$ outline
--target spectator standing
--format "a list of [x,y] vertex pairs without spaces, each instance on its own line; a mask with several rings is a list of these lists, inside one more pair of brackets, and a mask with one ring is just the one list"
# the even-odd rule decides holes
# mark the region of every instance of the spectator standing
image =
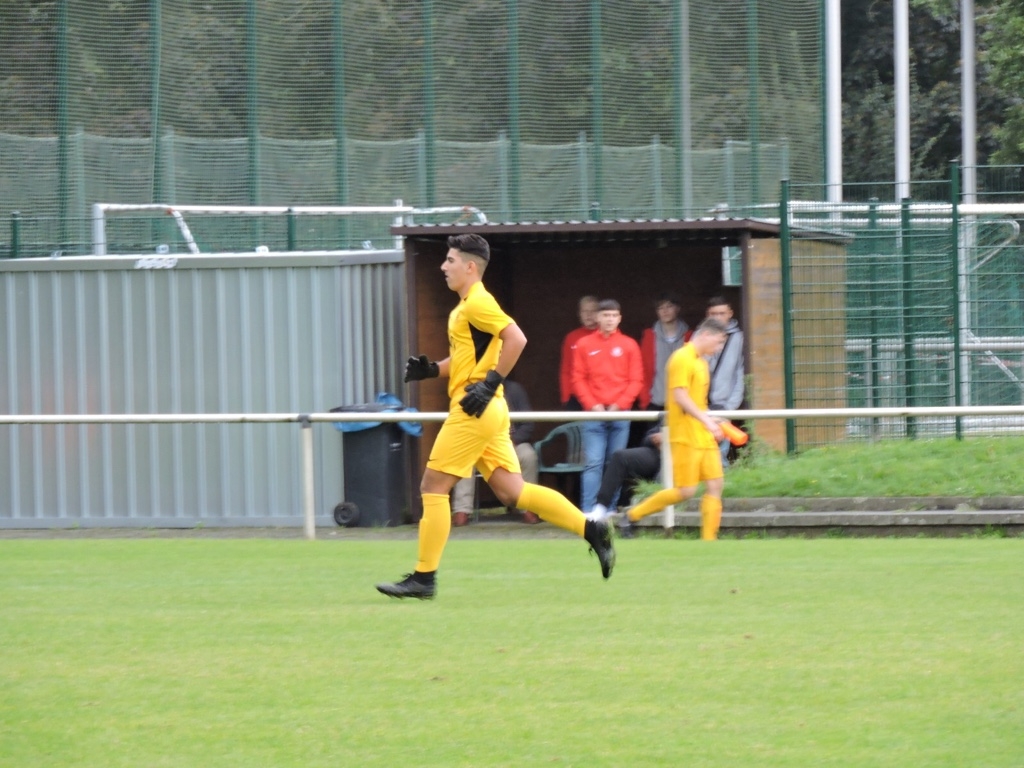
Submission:
[[651,327],[644,330],[640,342],[644,376],[644,386],[640,396],[640,407],[661,411],[665,409],[665,368],[671,353],[680,348],[689,338],[689,326],[679,318],[682,303],[674,293],[664,293],[655,301],[657,320]]
[[[534,422],[512,421],[510,431],[515,450],[520,462],[522,476],[525,482],[536,484],[538,480],[538,460],[536,452],[531,441],[534,430]],[[456,483],[453,493],[452,526],[463,526],[467,524],[473,511],[476,479],[475,475],[468,478],[462,478]],[[504,395],[510,412],[532,411],[525,387],[507,378],[504,383]],[[525,523],[537,523],[541,520],[536,514],[527,510],[519,510]]]
[[581,405],[572,392],[572,374],[576,345],[580,339],[594,332],[597,328],[597,315],[598,299],[590,294],[580,298],[578,306],[578,314],[581,325],[566,335],[562,343],[559,376],[560,402],[564,410],[582,410]]
[[[681,302],[675,293],[664,293],[655,301],[656,321],[652,326],[644,330],[640,344],[643,365],[644,385],[640,395],[640,407],[648,410],[663,411],[665,407],[665,368],[670,355],[689,339],[689,326],[679,318]],[[632,422],[630,445],[640,445],[647,427],[645,422]]]
[[[721,295],[709,299],[706,311],[706,317],[718,321],[726,328],[726,341],[721,351],[709,358],[710,384],[708,399],[708,407],[709,411],[724,410],[735,410],[741,407],[745,396],[744,338],[730,303]],[[727,438],[719,443],[723,467],[728,467],[728,456],[731,446]]]
[[[584,411],[611,413],[630,410],[640,394],[643,384],[642,362],[639,346],[635,340],[623,334],[619,329],[622,317],[619,302],[607,298],[598,304],[598,330],[580,339],[576,346],[574,363],[572,392],[580,402]],[[628,420],[586,421],[582,431],[585,466],[581,479],[581,509],[588,512],[593,508],[605,463],[615,451],[625,448],[628,442],[630,424]]]

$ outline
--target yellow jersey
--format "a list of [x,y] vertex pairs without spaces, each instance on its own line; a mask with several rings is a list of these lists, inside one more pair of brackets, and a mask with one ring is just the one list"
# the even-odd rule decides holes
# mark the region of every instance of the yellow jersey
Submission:
[[685,413],[675,400],[673,390],[677,388],[685,388],[696,406],[706,412],[710,380],[709,368],[706,360],[698,355],[693,343],[688,343],[671,354],[666,369],[666,397],[667,421],[670,442],[683,444],[696,448],[708,449],[718,447],[714,437],[704,424],[697,419]]
[[[448,323],[448,334],[450,349],[448,393],[450,398],[461,397],[467,384],[483,380],[489,370],[495,368],[502,346],[499,334],[515,321],[499,307],[496,300],[485,288],[481,281],[472,285],[466,296],[450,313]],[[501,396],[503,388],[499,388],[497,396]]]

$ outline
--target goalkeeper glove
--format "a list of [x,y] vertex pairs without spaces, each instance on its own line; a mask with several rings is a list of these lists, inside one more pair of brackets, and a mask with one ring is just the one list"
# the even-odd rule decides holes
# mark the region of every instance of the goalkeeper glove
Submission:
[[429,361],[426,355],[421,355],[418,357],[410,357],[407,359],[404,378],[404,382],[416,381],[439,376],[439,368],[436,362]]
[[483,381],[473,383],[465,386],[466,395],[461,399],[460,404],[466,414],[472,416],[480,418],[493,398],[504,379],[496,370],[490,370]]

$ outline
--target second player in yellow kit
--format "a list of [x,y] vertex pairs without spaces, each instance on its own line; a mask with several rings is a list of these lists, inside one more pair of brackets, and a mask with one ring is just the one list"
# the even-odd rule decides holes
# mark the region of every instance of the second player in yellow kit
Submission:
[[717,320],[707,319],[700,324],[689,342],[670,356],[666,371],[666,396],[667,424],[672,457],[673,486],[659,491],[628,511],[621,529],[624,535],[631,535],[632,523],[695,495],[700,482],[705,482],[705,492],[701,502],[701,539],[709,540],[717,538],[722,508],[721,497],[724,484],[722,466],[718,443],[723,437],[718,421],[708,414],[708,392],[710,380],[707,358],[721,350],[726,337],[725,328]]

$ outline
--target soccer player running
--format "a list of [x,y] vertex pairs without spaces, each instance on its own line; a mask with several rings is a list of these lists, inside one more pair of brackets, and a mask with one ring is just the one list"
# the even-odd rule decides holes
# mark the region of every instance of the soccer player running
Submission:
[[435,440],[420,484],[423,512],[419,525],[418,560],[414,571],[395,583],[377,584],[378,592],[397,598],[433,599],[436,594],[436,573],[451,529],[450,490],[460,478],[470,477],[475,465],[503,505],[531,511],[546,521],[583,537],[598,556],[603,577],[609,579],[616,560],[608,522],[587,520],[582,512],[557,491],[524,481],[510,435],[510,418],[502,386],[528,341],[514,320],[506,315],[481,281],[490,258],[489,244],[477,234],[462,234],[448,237],[448,251],[441,268],[449,289],[457,293],[461,300],[448,317],[449,358],[434,362],[424,355],[407,359],[405,382],[448,376],[449,414]]
[[724,481],[719,443],[724,437],[718,420],[708,414],[709,367],[706,359],[722,351],[726,338],[726,327],[718,321],[710,318],[701,322],[690,341],[671,355],[667,365],[666,397],[667,421],[671,451],[674,487],[663,489],[629,510],[619,527],[624,538],[632,535],[632,524],[646,516],[694,496],[701,480],[705,483],[705,492],[701,500],[701,540],[713,540],[717,538],[721,518]]

